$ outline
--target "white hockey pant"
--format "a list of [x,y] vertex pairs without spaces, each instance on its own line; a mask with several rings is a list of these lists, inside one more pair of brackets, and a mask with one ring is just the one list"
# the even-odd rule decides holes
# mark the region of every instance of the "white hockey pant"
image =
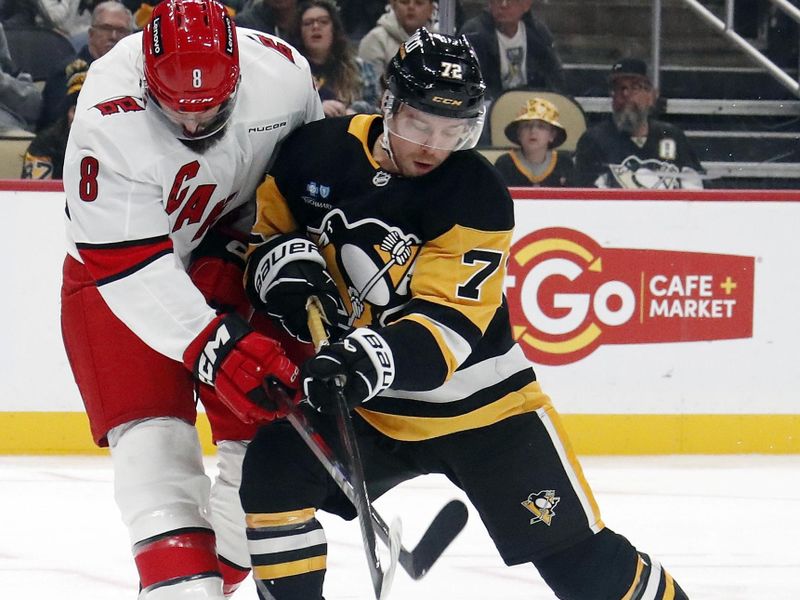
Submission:
[[[250,566],[244,530],[244,516],[238,498],[244,444],[225,442],[219,460],[221,471],[211,500],[210,480],[204,473],[201,449],[195,428],[182,420],[171,418],[156,418],[127,423],[112,430],[108,435],[115,474],[115,498],[128,531],[142,587],[139,600],[225,599],[217,554],[217,542],[228,555],[228,559],[243,567]],[[209,505],[218,513],[211,518]],[[219,535],[215,536],[213,524],[219,528]]]

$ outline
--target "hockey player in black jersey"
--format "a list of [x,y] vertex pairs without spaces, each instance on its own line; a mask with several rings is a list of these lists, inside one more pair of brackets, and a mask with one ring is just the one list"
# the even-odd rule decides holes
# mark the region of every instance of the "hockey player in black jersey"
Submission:
[[[467,493],[507,565],[531,562],[559,598],[574,600],[686,600],[687,596],[659,564],[603,525],[596,503],[556,412],[512,336],[503,286],[514,221],[512,200],[494,169],[473,149],[482,127],[484,87],[475,55],[466,39],[419,30],[403,44],[389,66],[382,114],[326,119],[303,127],[287,139],[261,190],[245,280],[251,299],[299,339],[308,339],[304,303],[310,294],[321,298],[335,341],[304,364],[301,375],[317,429],[336,448],[337,432],[330,413],[335,399],[331,378],[345,376],[345,396],[352,409],[370,495],[375,498],[405,480],[427,473],[441,473]],[[314,513],[320,509],[351,519],[355,510],[288,422],[276,422],[262,428],[247,450],[240,494],[247,517],[253,570],[261,600],[320,600],[328,552],[324,532]]]

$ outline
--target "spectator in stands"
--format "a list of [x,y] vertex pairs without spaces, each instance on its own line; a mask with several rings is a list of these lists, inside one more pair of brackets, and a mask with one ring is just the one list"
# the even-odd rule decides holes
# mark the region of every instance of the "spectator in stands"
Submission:
[[94,0],[5,0],[0,9],[0,18],[6,26],[21,27],[42,27],[59,31],[68,37],[86,30],[89,25],[90,4]]
[[56,121],[63,113],[62,108],[67,89],[66,85],[68,78],[66,70],[76,58],[83,60],[89,65],[95,60],[106,54],[118,41],[132,32],[133,28],[132,14],[128,8],[123,4],[114,0],[107,0],[97,4],[92,13],[92,19],[88,34],[87,44],[81,48],[75,56],[67,57],[63,64],[63,68],[59,69],[47,80],[43,91],[42,106],[37,124],[36,131],[42,131]]
[[343,26],[338,10],[332,0],[309,0],[300,4],[297,21],[298,29],[295,36],[298,41],[297,48],[309,61],[326,116],[340,116],[357,112],[377,112],[378,90],[377,77],[369,64],[355,56]]
[[582,186],[663,189],[702,189],[702,167],[686,136],[678,127],[652,118],[651,113],[659,94],[653,86],[644,61],[634,58],[625,58],[613,65],[608,78],[612,103],[612,114],[610,119],[587,130],[578,141],[575,156],[577,183]]
[[507,186],[540,187],[568,187],[573,185],[573,165],[570,153],[555,150],[567,140],[567,131],[559,121],[559,111],[554,104],[544,99],[534,97],[527,101],[520,115],[505,127],[505,134],[512,142],[520,147],[498,157],[495,164]]
[[461,29],[461,33],[465,33],[475,49],[487,87],[487,97],[494,100],[505,90],[520,88],[543,89],[560,92],[564,90],[565,82],[561,61],[554,47],[552,36],[546,26],[534,17],[530,11],[532,0],[488,0],[488,8],[477,16],[467,21]]
[[390,10],[382,15],[377,21],[376,25],[361,39],[358,50],[358,57],[370,64],[376,73],[382,74],[391,58],[395,55],[401,43],[420,27],[426,26],[430,31],[433,27],[432,19],[434,11],[434,0],[390,0]]
[[90,25],[91,7],[94,3],[93,0],[38,0],[40,11],[40,17],[44,26],[52,28],[70,37],[86,32]]
[[[149,0],[146,2],[139,0],[119,0],[129,8],[134,16],[134,23],[137,29],[142,29],[149,20],[155,6],[161,3],[164,0]],[[254,0],[219,0],[226,8],[229,14],[233,16],[247,5],[252,4]]]
[[32,132],[40,109],[41,101],[41,93],[28,73],[20,72],[16,67],[10,55],[4,29],[0,24],[0,132],[6,132],[16,129],[21,129]]
[[339,0],[337,2],[345,29],[350,39],[357,42],[369,31],[373,28],[378,20],[387,10],[387,0]]
[[81,59],[76,59],[65,69],[68,77],[66,94],[62,104],[62,113],[58,120],[39,133],[31,143],[24,157],[21,178],[42,180],[47,179],[62,179],[64,158],[69,133],[73,118],[78,95],[85,79],[88,68],[88,64]]
[[237,26],[254,29],[275,35],[285,40],[291,44],[296,45],[297,39],[292,37],[297,30],[297,0],[253,0],[242,11],[236,14],[235,19]]

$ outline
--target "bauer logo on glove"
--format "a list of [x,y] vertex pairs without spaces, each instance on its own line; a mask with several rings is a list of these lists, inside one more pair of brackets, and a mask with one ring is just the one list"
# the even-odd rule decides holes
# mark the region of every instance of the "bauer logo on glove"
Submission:
[[325,262],[315,244],[298,234],[276,235],[254,251],[249,259],[246,274],[246,288],[248,296],[255,307],[278,321],[289,334],[303,342],[311,342],[311,337],[307,325],[306,304],[310,296],[317,296],[326,322],[331,326],[328,334],[336,338],[345,314],[342,308],[338,289],[325,267]]
[[385,340],[375,331],[368,328],[358,328],[341,341],[324,348],[314,357],[308,360],[301,369],[304,389],[308,403],[320,412],[327,413],[335,412],[335,404],[338,394],[343,394],[350,409],[374,397],[390,387],[395,378],[395,365],[392,352]]

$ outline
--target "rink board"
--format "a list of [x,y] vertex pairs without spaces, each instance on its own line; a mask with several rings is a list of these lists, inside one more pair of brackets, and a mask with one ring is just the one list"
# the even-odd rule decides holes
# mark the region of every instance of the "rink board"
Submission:
[[[515,336],[535,366],[542,385],[563,415],[577,452],[593,454],[700,453],[800,453],[800,351],[800,313],[796,307],[800,292],[800,192],[642,192],[514,189],[517,222],[509,264],[507,288]],[[94,451],[60,338],[59,297],[64,241],[64,198],[58,183],[44,184],[0,181],[0,199],[8,225],[0,243],[5,291],[0,302],[6,319],[0,375],[6,384],[0,402],[0,453],[86,453]],[[207,424],[201,416],[200,430],[207,441]]]

